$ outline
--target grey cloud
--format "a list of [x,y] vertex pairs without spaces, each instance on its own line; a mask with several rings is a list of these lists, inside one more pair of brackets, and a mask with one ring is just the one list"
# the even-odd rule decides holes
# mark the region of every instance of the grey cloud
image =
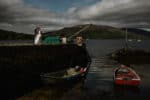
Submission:
[[[37,25],[47,25],[52,26],[50,25],[58,27],[58,22],[56,23],[57,19],[58,20],[60,19],[58,14],[57,14],[53,12],[47,11],[42,9],[31,7],[33,6],[25,5],[23,1],[24,0],[1,0],[0,3],[0,12],[1,10],[0,17],[0,28],[7,29],[8,27],[8,30],[12,30],[12,26],[11,28],[9,25],[11,24],[12,25],[14,29],[13,30],[16,29],[16,31],[23,29],[19,26],[23,26],[21,27],[26,28],[26,31],[23,32],[30,32],[27,30],[31,30],[28,28],[30,27],[34,28]],[[47,21],[44,19],[52,19],[51,21]],[[16,28],[19,27],[18,29]],[[54,21],[55,19],[56,21]],[[7,24],[8,26],[6,26]]]
[[[91,6],[87,7],[86,7],[79,9],[72,10],[72,13],[70,12],[71,15],[75,15],[73,16],[80,19],[80,20],[89,21],[99,21],[97,22],[102,23],[104,22],[109,25],[110,23],[114,23],[114,25],[119,26],[127,26],[134,27],[138,26],[145,27],[144,25],[149,26],[146,24],[150,24],[150,1],[148,0],[102,0],[102,2],[100,2]],[[141,25],[139,24],[142,23]]]
[[[71,26],[79,24],[89,24],[87,23],[100,24],[113,26],[120,27],[149,27],[150,25],[150,1],[148,0],[101,0],[92,5],[85,7],[77,7],[75,6],[71,8],[66,12],[64,14],[60,14],[33,7],[24,3],[23,0],[1,0],[0,3],[0,28],[5,29],[22,32],[32,33],[33,29],[37,25],[41,25],[43,26],[45,30],[50,30],[59,29],[66,26]],[[94,0],[92,0],[87,0],[87,2],[90,2]]]

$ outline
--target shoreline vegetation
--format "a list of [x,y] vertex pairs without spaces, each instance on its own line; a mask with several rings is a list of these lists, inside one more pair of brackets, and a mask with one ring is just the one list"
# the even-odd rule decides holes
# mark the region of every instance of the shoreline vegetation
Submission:
[[[125,37],[125,31],[123,29],[119,28],[112,27],[110,26],[94,25],[91,24],[89,28],[80,33],[83,37],[83,38],[88,39],[124,39]],[[34,35],[32,34],[19,33],[11,31],[1,30],[0,28],[0,40],[32,40],[34,39]],[[50,36],[60,36],[62,35],[68,37],[72,35],[87,25],[76,25],[78,26],[66,27],[62,29],[48,32],[43,33],[43,37]],[[128,38],[131,39],[149,39],[150,37],[150,36],[140,33],[132,32],[128,32]]]

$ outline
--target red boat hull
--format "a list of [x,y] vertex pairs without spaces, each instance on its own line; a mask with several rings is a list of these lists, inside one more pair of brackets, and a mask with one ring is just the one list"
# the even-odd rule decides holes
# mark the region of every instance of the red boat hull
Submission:
[[140,84],[140,80],[131,80],[119,79],[115,79],[114,81],[116,85],[122,85],[135,86],[139,86]]
[[124,66],[119,66],[119,67],[115,69],[114,74],[114,82],[116,85],[120,85],[135,86],[139,86],[141,81],[141,80],[138,74],[132,69],[128,67],[123,65]]

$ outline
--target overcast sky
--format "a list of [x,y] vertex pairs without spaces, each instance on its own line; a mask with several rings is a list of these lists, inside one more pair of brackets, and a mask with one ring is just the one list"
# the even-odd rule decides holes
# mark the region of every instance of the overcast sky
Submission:
[[0,29],[10,30],[13,31],[26,33],[33,34],[33,31],[36,26],[41,26],[46,31],[54,30],[59,29],[70,26],[81,24],[88,24],[107,25],[117,27],[136,27],[144,29],[149,30],[150,26],[150,0],[0,0]]

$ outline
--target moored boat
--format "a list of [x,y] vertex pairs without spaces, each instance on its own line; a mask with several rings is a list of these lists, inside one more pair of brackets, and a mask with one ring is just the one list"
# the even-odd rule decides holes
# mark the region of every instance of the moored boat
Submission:
[[114,72],[114,82],[116,85],[120,85],[135,86],[139,86],[141,81],[141,80],[138,74],[131,68],[124,65],[121,65],[115,69]]
[[88,73],[88,67],[90,66],[84,67],[77,66],[75,67],[71,67],[65,70],[60,71],[56,72],[48,73],[43,73],[40,75],[42,80],[45,84],[55,84],[59,83],[57,84],[61,83],[66,82],[78,81],[83,79],[83,81],[86,77],[87,71]]

